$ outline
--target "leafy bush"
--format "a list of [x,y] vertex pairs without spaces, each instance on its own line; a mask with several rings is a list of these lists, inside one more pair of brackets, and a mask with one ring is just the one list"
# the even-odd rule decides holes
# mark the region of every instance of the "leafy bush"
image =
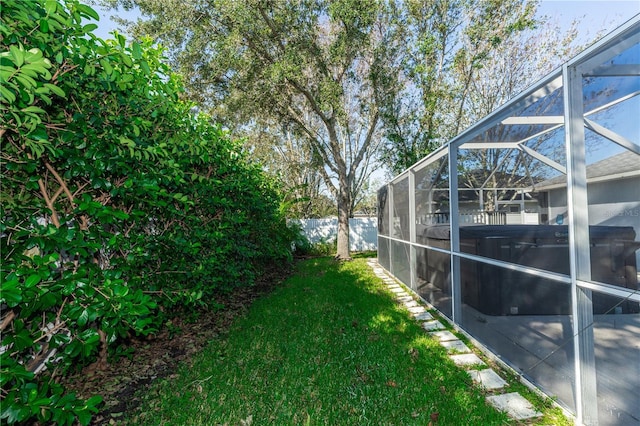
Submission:
[[313,244],[311,248],[310,254],[317,256],[325,256],[334,255],[337,251],[337,240],[334,238],[330,240],[323,239]]
[[95,24],[82,25],[85,18],[99,19],[95,11],[75,0],[3,0],[0,30],[0,107],[2,126],[0,257],[1,309],[0,377],[3,421],[12,423],[30,420],[88,424],[101,399],[98,395],[82,402],[55,382],[71,368],[106,362],[110,350],[113,354],[126,336],[154,333],[175,308],[205,306],[213,294],[251,284],[262,266],[291,258],[291,236],[278,209],[280,197],[276,185],[265,177],[258,166],[249,162],[238,143],[231,140],[205,116],[193,117],[191,104],[180,100],[181,83],[163,62],[162,51],[149,40],[129,44],[117,33],[114,40],[101,40],[92,34]]

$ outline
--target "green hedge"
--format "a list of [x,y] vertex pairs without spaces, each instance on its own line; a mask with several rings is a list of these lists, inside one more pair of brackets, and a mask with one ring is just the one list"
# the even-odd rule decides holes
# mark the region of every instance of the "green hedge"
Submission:
[[276,187],[247,157],[240,146],[204,116],[193,117],[193,105],[180,99],[182,85],[163,62],[162,51],[149,41],[128,44],[120,34],[107,41],[94,37],[95,24],[82,24],[88,18],[99,19],[95,11],[75,0],[3,0],[0,33],[1,176],[1,284],[2,334],[1,351],[2,420],[11,423],[33,420],[71,424],[74,420],[86,425],[102,400],[98,395],[84,402],[67,393],[55,381],[69,369],[104,361],[128,336],[155,333],[172,310],[206,305],[215,293],[251,284],[263,266],[290,260],[292,236],[279,209],[280,196]]

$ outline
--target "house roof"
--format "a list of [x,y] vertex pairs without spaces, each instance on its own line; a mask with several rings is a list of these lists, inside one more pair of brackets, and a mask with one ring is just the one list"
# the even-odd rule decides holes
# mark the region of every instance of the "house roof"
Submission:
[[[594,163],[586,167],[588,183],[610,180],[616,180],[636,176],[640,176],[640,155],[630,151],[625,151]],[[537,190],[552,189],[566,186],[566,175],[560,175],[535,185]]]

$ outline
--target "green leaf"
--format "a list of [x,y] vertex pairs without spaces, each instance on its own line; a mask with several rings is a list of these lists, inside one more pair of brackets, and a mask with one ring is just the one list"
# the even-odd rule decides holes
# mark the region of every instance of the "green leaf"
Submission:
[[30,288],[34,286],[40,282],[41,281],[41,277],[38,275],[35,274],[28,277],[24,284],[26,288]]
[[56,0],[47,0],[45,3],[45,10],[48,15],[55,13],[58,5],[58,1]]
[[132,148],[136,146],[136,143],[132,140],[124,136],[120,136],[119,138],[119,142],[123,145],[125,145],[129,147],[130,148]]
[[87,426],[90,422],[92,417],[91,413],[85,410],[80,410],[75,412],[76,415],[79,423],[83,426]]
[[113,69],[109,61],[103,58],[103,59],[100,60],[100,63],[102,66],[107,75],[110,75],[113,71]]
[[99,395],[95,395],[88,399],[85,403],[85,408],[91,409],[94,408],[103,401],[103,397]]
[[14,307],[19,304],[22,300],[22,292],[19,287],[19,282],[16,277],[15,279],[4,281],[0,287],[0,300],[7,304],[10,307]]
[[43,54],[41,50],[37,48],[33,48],[28,50],[25,54],[25,61],[33,64],[37,63],[45,68],[50,67],[50,63],[44,58],[43,59]]
[[123,297],[127,295],[129,291],[129,290],[127,286],[119,285],[115,285],[113,289],[114,296],[119,297]]
[[51,92],[61,97],[66,97],[66,95],[64,91],[62,89],[55,85],[50,83],[44,83],[44,87],[48,88]]
[[18,74],[14,77],[23,85],[24,88],[30,89],[37,86],[37,84],[35,80],[27,75],[22,74]]
[[42,18],[41,20],[40,18],[39,24],[40,30],[45,33],[48,33],[49,31],[49,23],[47,19],[46,18]]
[[76,6],[78,10],[82,15],[86,17],[91,17],[97,21],[101,20],[98,14],[95,10],[88,6],[83,4],[77,4]]
[[44,114],[45,112],[43,109],[35,106],[28,106],[30,107],[23,108],[21,111],[25,112],[30,113]]
[[147,62],[143,60],[140,63],[142,69],[147,75],[151,73],[150,68]]
[[89,314],[86,308],[81,313],[77,320],[77,324],[81,327],[85,326],[87,323],[89,318]]
[[133,62],[130,56],[125,53],[122,53],[121,59],[127,67],[131,67],[133,64]]
[[98,25],[93,23],[89,24],[88,24],[83,27],[83,32],[87,33],[91,33],[97,29],[98,27]]
[[13,92],[5,87],[4,84],[0,84],[0,95],[2,96],[2,100],[8,102],[6,103],[11,103],[15,102],[16,98],[16,97]]
[[9,48],[12,56],[14,64],[18,67],[22,66],[24,62],[24,51],[19,48],[15,45],[11,45]]
[[126,43],[126,41],[125,37],[118,33],[117,34],[116,32],[115,37],[120,47],[124,48]]
[[140,46],[140,44],[136,42],[133,42],[132,46],[133,56],[134,59],[138,60],[142,58],[142,52]]

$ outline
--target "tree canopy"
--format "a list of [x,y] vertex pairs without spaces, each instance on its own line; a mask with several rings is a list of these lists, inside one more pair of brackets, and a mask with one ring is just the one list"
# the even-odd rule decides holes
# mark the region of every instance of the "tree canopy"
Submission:
[[139,1],[133,2],[151,18],[136,25],[133,32],[137,35],[148,34],[170,48],[175,67],[186,76],[189,94],[212,112],[213,117],[235,129],[271,121],[276,122],[296,137],[306,142],[311,156],[319,162],[318,171],[337,202],[339,222],[338,243],[338,257],[348,258],[348,219],[353,205],[352,200],[368,176],[370,162],[380,142],[380,114],[375,94],[383,90],[381,75],[385,72],[386,46],[385,3],[360,0],[318,1],[214,1],[210,2],[182,1],[179,7],[172,1]]
[[[384,161],[394,174],[404,170],[463,130],[481,116],[473,115],[478,98],[474,96],[474,86],[481,72],[494,57],[503,44],[517,38],[522,31],[535,25],[535,2],[514,0],[485,1],[481,0],[436,0],[432,1],[411,0],[398,3],[402,6],[395,9],[393,20],[396,31],[392,40],[395,59],[394,75],[399,76],[389,96],[382,103],[382,116],[385,132],[385,143],[382,149]],[[498,75],[511,72],[508,68],[494,70]]]
[[229,0],[192,1],[154,0],[104,0],[108,5],[138,6],[146,18],[128,27],[135,36],[149,35],[169,48],[173,66],[187,77],[188,96],[202,104],[218,120],[236,132],[246,135],[256,135],[255,129],[270,129],[271,140],[288,138],[292,135],[307,146],[308,163],[314,166],[337,203],[340,226],[338,256],[349,257],[345,245],[346,221],[379,158],[393,173],[403,170],[464,128],[474,108],[474,86],[480,71],[501,45],[534,24],[535,2],[466,0],[398,1],[273,1],[255,0],[240,2]]

